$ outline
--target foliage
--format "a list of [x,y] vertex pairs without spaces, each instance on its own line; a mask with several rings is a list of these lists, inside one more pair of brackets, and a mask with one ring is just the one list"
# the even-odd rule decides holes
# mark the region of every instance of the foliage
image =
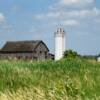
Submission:
[[76,54],[78,53],[72,50],[66,50],[64,53],[64,58],[75,58],[79,56],[80,55]]
[[77,58],[75,59],[69,58],[67,59],[63,59],[59,61],[44,61],[40,62],[28,61],[14,61],[1,60],[0,63],[0,100],[100,100],[100,64],[95,62],[95,63],[90,62],[83,59],[79,59]]

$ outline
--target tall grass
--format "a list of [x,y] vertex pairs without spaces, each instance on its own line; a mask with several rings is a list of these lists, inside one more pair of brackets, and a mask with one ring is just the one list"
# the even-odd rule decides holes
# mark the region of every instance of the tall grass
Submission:
[[94,63],[87,61],[83,59],[63,59],[59,61],[43,61],[39,62],[29,61],[13,61],[1,60],[0,63],[0,100],[99,100],[100,98],[100,64],[98,63]]

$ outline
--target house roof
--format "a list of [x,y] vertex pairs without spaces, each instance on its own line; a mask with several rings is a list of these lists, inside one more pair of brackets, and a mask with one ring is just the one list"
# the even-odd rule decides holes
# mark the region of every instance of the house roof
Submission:
[[46,46],[47,50],[49,50],[43,41],[39,40],[35,40],[37,41],[10,41],[6,43],[0,51],[1,52],[30,52],[34,51],[41,42]]

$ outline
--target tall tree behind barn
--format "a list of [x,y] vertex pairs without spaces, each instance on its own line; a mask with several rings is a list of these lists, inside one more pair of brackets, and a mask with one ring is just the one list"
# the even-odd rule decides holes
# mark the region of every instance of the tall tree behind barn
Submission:
[[54,55],[50,54],[49,51],[48,47],[46,45],[43,41],[38,40],[36,41],[17,41],[7,42],[0,51],[0,58],[3,59],[15,59],[13,58],[18,59],[26,59],[41,60],[50,59],[54,59]]

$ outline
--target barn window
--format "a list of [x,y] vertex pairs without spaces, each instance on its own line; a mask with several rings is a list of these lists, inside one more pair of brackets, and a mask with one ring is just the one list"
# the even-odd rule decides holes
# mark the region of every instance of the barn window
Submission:
[[47,53],[47,51],[45,51],[45,58],[48,58]]
[[45,51],[45,55],[47,55],[47,51]]
[[35,50],[34,53],[37,53]]
[[46,54],[45,57],[46,60],[48,58]]
[[37,60],[37,57],[33,57],[34,60]]

